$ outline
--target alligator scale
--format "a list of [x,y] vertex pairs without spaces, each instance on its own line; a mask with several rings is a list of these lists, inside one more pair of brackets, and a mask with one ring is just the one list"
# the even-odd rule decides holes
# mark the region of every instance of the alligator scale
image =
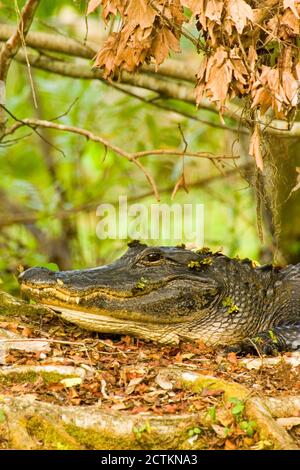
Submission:
[[81,270],[54,272],[46,268],[33,267],[23,272],[19,277],[22,290],[32,298],[60,313],[64,319],[94,331],[115,334],[126,334],[166,344],[175,344],[182,340],[201,340],[210,346],[225,345],[236,351],[255,349],[267,353],[283,350],[300,350],[300,264],[281,268],[270,266],[254,267],[250,260],[231,259],[224,255],[204,249],[196,252],[180,247],[150,247],[138,242],[132,242],[124,255],[110,265]]

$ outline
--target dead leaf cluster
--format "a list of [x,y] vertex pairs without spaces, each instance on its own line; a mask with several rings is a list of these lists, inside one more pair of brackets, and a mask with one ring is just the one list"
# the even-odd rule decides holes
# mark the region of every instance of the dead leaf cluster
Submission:
[[130,72],[134,72],[144,63],[149,63],[153,60],[157,68],[165,59],[171,50],[175,52],[180,52],[180,47],[179,42],[181,34],[181,26],[186,20],[180,0],[175,0],[169,1],[161,0],[154,2],[143,0],[131,0],[123,2],[116,0],[109,1],[103,0],[103,2],[89,2],[89,12],[93,11],[100,3],[102,4],[102,16],[106,22],[113,16],[119,13],[122,19],[120,27],[117,31],[112,32],[97,55],[95,65],[104,68],[104,77],[107,78],[118,75],[122,69]]

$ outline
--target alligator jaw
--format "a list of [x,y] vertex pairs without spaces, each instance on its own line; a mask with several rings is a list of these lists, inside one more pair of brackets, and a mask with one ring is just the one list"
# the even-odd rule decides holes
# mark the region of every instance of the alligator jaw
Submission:
[[97,331],[102,333],[131,335],[162,344],[175,345],[179,344],[180,338],[170,325],[165,325],[152,323],[150,324],[139,322],[120,319],[106,315],[96,314],[64,307],[50,304],[43,304],[47,307],[60,313],[62,318],[83,328],[93,331]]

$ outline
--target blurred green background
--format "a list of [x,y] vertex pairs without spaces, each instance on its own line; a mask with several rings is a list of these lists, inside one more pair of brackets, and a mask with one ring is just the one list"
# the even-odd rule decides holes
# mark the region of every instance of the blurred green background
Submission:
[[[80,136],[54,131],[40,131],[50,145],[29,129],[24,127],[11,137],[12,142],[0,147],[0,281],[5,289],[14,292],[18,290],[15,276],[20,265],[24,266],[57,264],[60,269],[88,267],[111,261],[126,250],[126,240],[99,240],[96,235],[96,226],[100,219],[96,215],[96,207],[102,203],[117,203],[119,195],[127,195],[132,202],[141,202],[147,205],[156,203],[149,184],[140,170],[123,158]],[[32,69],[34,86],[39,106],[35,110],[26,67],[14,62],[10,68],[7,85],[7,107],[18,118],[36,118],[51,119],[67,111],[73,102],[72,109],[58,122],[88,129],[130,152],[159,148],[184,148],[180,125],[190,151],[206,151],[221,155],[231,155],[234,141],[239,138],[238,134],[206,125],[173,112],[161,110],[127,95],[98,81],[76,80]],[[181,157],[157,155],[144,158],[143,163],[154,177],[161,194],[161,203],[203,203],[205,208],[205,245],[217,250],[223,247],[225,254],[259,259],[262,248],[257,233],[255,193],[235,169],[233,161],[229,160],[220,169],[231,174],[223,178],[219,168],[206,159],[185,157],[185,177],[189,193],[179,190],[172,201],[171,194],[182,170]],[[85,1],[41,1],[32,30],[63,32],[82,41],[85,34]],[[211,122],[220,123],[219,115],[201,110],[197,111],[192,105],[169,102],[167,104]],[[16,24],[16,17],[12,1],[2,1],[0,11],[0,22]],[[88,22],[101,28],[97,14],[93,14]],[[152,95],[150,91],[139,91],[146,99]],[[159,240],[152,243],[170,244],[172,240]],[[188,46],[183,40],[184,53],[189,54]],[[248,157],[242,157],[242,164],[251,162]],[[234,153],[241,154],[241,146]],[[8,125],[14,122],[9,117]],[[234,126],[227,119],[226,124]]]

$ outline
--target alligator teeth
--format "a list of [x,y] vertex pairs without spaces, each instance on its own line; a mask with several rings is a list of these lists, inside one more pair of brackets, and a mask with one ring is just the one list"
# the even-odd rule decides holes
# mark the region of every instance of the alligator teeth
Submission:
[[76,297],[75,300],[76,304],[79,304],[80,302],[80,297]]
[[59,279],[56,280],[56,281],[59,285],[63,285],[64,284],[63,280]]

